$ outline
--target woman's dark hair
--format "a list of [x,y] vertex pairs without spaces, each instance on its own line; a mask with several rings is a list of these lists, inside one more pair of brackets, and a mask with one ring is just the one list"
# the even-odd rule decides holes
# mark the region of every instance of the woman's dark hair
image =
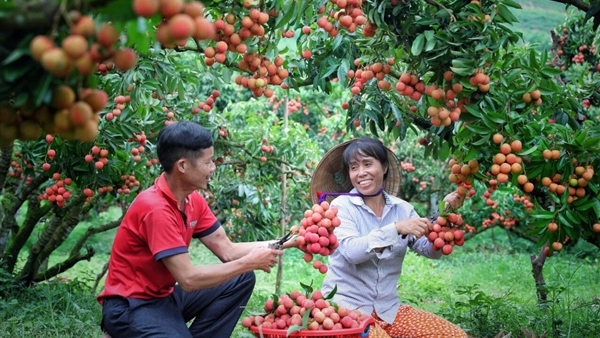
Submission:
[[[350,167],[350,162],[359,158],[359,156],[367,156],[375,158],[381,163],[382,167],[387,167],[389,162],[388,155],[388,151],[384,144],[380,140],[367,137],[362,137],[356,139],[349,143],[343,153],[343,162],[344,172],[348,174]],[[389,167],[383,178],[384,180],[388,177]]]
[[160,131],[158,135],[157,146],[157,151],[158,159],[165,172],[170,173],[173,169],[175,162],[183,158],[192,160],[202,156],[204,150],[213,146],[213,139],[211,134],[202,126],[196,123],[187,121],[180,121],[167,126]]

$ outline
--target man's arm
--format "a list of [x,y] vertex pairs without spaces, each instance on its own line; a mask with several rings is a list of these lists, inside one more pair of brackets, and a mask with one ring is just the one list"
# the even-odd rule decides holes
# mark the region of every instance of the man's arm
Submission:
[[264,246],[252,249],[245,255],[241,258],[220,264],[199,266],[194,266],[192,263],[188,253],[179,254],[167,257],[162,260],[182,289],[187,292],[212,287],[220,284],[240,274],[256,270],[261,270],[268,272],[278,262],[278,258],[282,253],[281,251],[268,248]]
[[201,242],[219,258],[223,262],[229,262],[241,258],[255,248],[265,248],[274,241],[267,241],[245,242],[236,243],[232,242],[226,234],[223,228],[221,227],[209,235],[204,237],[200,238]]

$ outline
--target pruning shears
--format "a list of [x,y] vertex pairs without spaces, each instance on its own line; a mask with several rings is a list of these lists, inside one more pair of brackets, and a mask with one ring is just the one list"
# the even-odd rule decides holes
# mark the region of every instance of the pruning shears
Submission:
[[290,231],[287,234],[275,240],[275,242],[269,243],[268,247],[272,249],[280,250],[283,248],[283,244],[289,240],[294,236],[294,232]]

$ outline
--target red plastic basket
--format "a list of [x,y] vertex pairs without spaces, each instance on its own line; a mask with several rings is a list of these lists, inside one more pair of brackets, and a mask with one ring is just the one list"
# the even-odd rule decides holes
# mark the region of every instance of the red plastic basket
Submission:
[[[303,330],[294,332],[287,336],[291,338],[320,337],[321,338],[364,338],[368,337],[370,326],[375,321],[371,318],[362,321],[358,327],[339,330]],[[273,329],[262,329],[253,325],[250,329],[255,335],[255,337],[264,338],[286,338],[286,334],[287,330]]]

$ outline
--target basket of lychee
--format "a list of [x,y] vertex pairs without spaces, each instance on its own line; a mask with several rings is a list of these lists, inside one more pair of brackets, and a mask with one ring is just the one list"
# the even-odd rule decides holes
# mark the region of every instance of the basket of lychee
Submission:
[[367,337],[371,325],[374,321],[372,317],[359,311],[336,305],[330,300],[336,289],[324,299],[321,290],[308,291],[304,293],[296,290],[266,300],[264,307],[264,313],[251,315],[242,319],[242,325],[254,333],[256,337],[271,338],[283,338],[290,337],[299,338],[310,337],[333,338],[354,338]]
[[299,249],[305,253],[303,258],[308,263],[313,262],[313,267],[324,274],[328,271],[328,267],[320,259],[315,259],[315,255],[325,256],[329,256],[339,245],[337,238],[333,232],[335,228],[339,226],[341,222],[337,215],[338,210],[335,206],[331,206],[326,200],[320,203],[316,203],[309,209],[304,211],[304,217],[300,223],[300,226],[295,226],[290,229],[297,234],[296,240]]

